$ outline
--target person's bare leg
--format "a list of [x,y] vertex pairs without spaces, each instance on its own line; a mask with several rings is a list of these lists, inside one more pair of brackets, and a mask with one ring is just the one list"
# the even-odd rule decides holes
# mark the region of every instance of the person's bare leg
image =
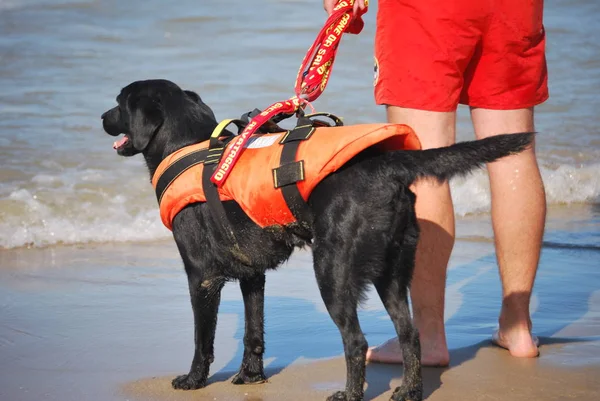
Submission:
[[[454,222],[454,214],[449,185],[430,181],[421,181],[412,188],[416,195],[416,211],[421,230],[421,234],[417,250],[415,271],[410,290],[415,324],[420,334],[422,362],[424,366],[448,366],[449,356],[445,334],[444,317],[444,307],[447,264],[454,244],[455,229]],[[424,149],[452,145],[455,140],[455,128],[456,116],[455,112],[433,112],[389,106],[387,110],[388,122],[393,123],[400,123],[409,125],[414,129]],[[370,348],[367,353],[367,360],[372,362],[401,363],[402,357],[397,337],[393,337],[378,347]]]
[[[502,282],[503,298],[499,321],[499,329],[493,339],[496,344],[508,349],[514,357],[536,357],[539,353],[536,340],[531,334],[531,322],[529,308],[530,299],[539,260],[546,215],[546,201],[544,187],[537,162],[534,147],[519,154],[508,157],[488,165],[492,204],[492,217],[498,265]],[[507,110],[493,110],[473,108],[471,114],[477,138],[483,138],[502,133],[512,133],[528,131],[534,131],[533,109]]]

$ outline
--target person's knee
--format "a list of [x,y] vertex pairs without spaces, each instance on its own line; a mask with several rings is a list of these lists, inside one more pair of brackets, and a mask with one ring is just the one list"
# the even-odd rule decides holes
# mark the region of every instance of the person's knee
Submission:
[[471,116],[476,138],[480,139],[501,134],[508,134],[524,132],[530,132],[534,131],[534,107],[529,108],[510,110],[495,110],[479,108],[471,108]]

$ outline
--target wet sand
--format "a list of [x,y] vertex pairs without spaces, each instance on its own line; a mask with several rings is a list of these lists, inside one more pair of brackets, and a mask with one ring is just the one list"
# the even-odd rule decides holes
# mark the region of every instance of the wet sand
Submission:
[[[230,282],[223,291],[210,383],[205,389],[189,392],[171,390],[170,379],[188,370],[193,350],[192,316],[185,278],[175,246],[169,241],[143,244],[93,245],[0,251],[0,401],[75,400],[105,401],[122,400],[319,400],[344,386],[345,374],[341,340],[320,299],[312,271],[310,253],[299,250],[283,268],[267,276],[266,301],[266,370],[270,381],[260,385],[236,386],[229,383],[242,358],[243,309],[237,285]],[[460,221],[458,231],[464,238],[458,241],[451,261],[448,284],[446,319],[452,363],[448,369],[424,368],[425,393],[428,400],[596,400],[600,395],[600,293],[599,248],[592,246],[560,246],[561,231],[575,235],[577,223],[583,227],[598,215],[570,212],[549,222],[549,230],[532,302],[534,329],[541,341],[541,356],[533,360],[516,360],[489,342],[499,307],[499,286],[492,245],[485,233],[488,225],[477,219]],[[369,343],[375,345],[391,336],[392,326],[376,296],[371,295],[358,314]],[[385,400],[400,383],[402,372],[400,366],[373,364],[368,365],[366,399]]]
[[[541,338],[545,344],[541,349],[543,357],[537,360],[516,360],[487,342],[451,351],[452,365],[448,368],[425,368],[423,374],[425,398],[432,401],[443,400],[463,400],[467,401],[496,400],[528,401],[533,400],[598,400],[600,388],[598,381],[600,366],[596,364],[581,363],[589,352],[599,352],[599,343],[585,341],[576,344],[567,339],[556,340]],[[229,381],[233,375],[225,372],[214,375],[205,389],[193,392],[173,391],[170,386],[171,377],[160,377],[136,381],[123,387],[125,394],[136,400],[176,401],[203,400],[251,400],[255,401],[288,400],[292,401],[323,400],[332,393],[344,387],[345,367],[343,357],[330,360],[293,366],[282,371],[277,369],[266,372],[270,376],[268,383],[245,386],[232,385]],[[401,384],[401,370],[399,366],[375,364],[367,366],[367,384],[365,400],[388,400],[396,387]],[[578,361],[575,366],[568,363],[564,366],[565,358],[571,362]]]

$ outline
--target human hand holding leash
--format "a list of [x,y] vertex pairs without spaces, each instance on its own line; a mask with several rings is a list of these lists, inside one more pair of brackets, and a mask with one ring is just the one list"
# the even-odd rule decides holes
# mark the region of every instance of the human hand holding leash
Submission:
[[[366,9],[368,5],[368,0],[355,0],[353,6],[353,11],[355,16],[360,9],[361,11]],[[328,15],[331,15],[335,6],[341,0],[323,0],[323,4],[324,8]]]

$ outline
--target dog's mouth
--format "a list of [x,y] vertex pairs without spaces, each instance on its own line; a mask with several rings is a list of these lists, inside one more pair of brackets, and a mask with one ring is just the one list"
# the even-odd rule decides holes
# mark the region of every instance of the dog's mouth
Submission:
[[125,157],[133,156],[141,152],[135,148],[132,141],[131,137],[126,133],[121,139],[113,143],[113,147],[120,156],[127,156]]
[[130,139],[128,135],[126,134],[119,140],[114,142],[113,145],[113,149],[115,149],[117,151],[122,150],[130,143]]

